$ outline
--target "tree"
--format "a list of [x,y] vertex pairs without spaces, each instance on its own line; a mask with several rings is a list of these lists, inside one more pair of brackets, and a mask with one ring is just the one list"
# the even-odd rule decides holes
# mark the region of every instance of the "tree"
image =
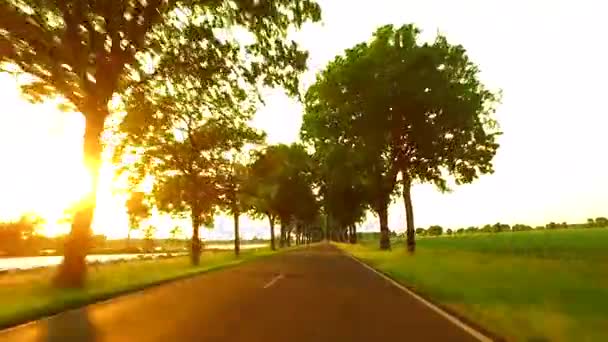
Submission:
[[477,227],[473,226],[466,228],[466,232],[470,233],[474,233],[479,231],[481,230]]
[[443,229],[442,227],[437,225],[433,225],[428,228],[426,232],[429,236],[438,236],[442,235],[443,231]]
[[149,252],[153,251],[154,247],[154,237],[157,231],[156,227],[152,226],[153,225],[149,225],[144,228],[144,249],[148,252]]
[[594,227],[595,227],[595,222],[593,218],[588,218],[587,221],[587,227],[591,228]]
[[127,246],[130,247],[131,232],[140,228],[140,224],[142,220],[148,218],[150,215],[150,209],[148,205],[145,200],[145,194],[142,192],[132,192],[129,198],[126,203],[128,218],[129,216],[129,223],[127,239]]
[[452,229],[447,229],[446,232],[446,234],[451,236],[453,232]]
[[181,227],[180,226],[176,226],[172,229],[171,229],[169,233],[175,245],[173,246],[178,247],[182,244],[179,243],[179,237],[183,235],[183,231]]
[[271,234],[271,246],[274,246],[274,225],[278,219],[280,223],[280,246],[289,245],[291,240],[291,235],[294,223],[308,226],[316,220],[317,210],[316,199],[312,190],[313,177],[310,157],[301,145],[296,144],[288,145],[280,144],[270,146],[262,152],[258,153],[250,168],[250,173],[245,192],[251,197],[250,204],[250,210],[254,216],[266,216],[270,222]]
[[608,227],[608,219],[604,217],[597,217],[595,220],[595,225],[598,227]]
[[344,56],[339,56],[318,76],[316,84],[309,91],[307,110],[317,116],[328,116],[326,129],[345,131],[341,136],[347,143],[358,139],[360,145],[372,149],[369,155],[381,157],[377,174],[383,176],[384,193],[390,195],[399,182],[406,212],[408,250],[413,251],[415,247],[413,208],[410,192],[413,181],[432,182],[441,190],[448,190],[446,176],[450,175],[458,184],[471,182],[481,174],[493,172],[491,162],[498,146],[494,140],[499,133],[492,117],[497,96],[486,89],[478,80],[478,69],[468,58],[463,47],[449,44],[444,36],[439,35],[433,43],[418,43],[419,30],[410,24],[398,28],[388,25],[377,30],[371,43],[362,43],[346,51]]
[[426,232],[425,231],[423,228],[416,228],[415,232],[416,234],[417,235],[424,236]]
[[[357,171],[356,155],[353,150],[343,145],[326,145],[316,136],[312,134],[314,127],[303,127],[302,131],[304,139],[312,144],[316,148],[313,157],[315,168],[315,178],[319,188],[319,193],[326,214],[331,216],[333,225],[338,229],[338,236],[343,239],[347,235],[349,243],[357,243],[356,225],[364,220],[366,211],[368,207],[368,193],[364,184],[364,180]],[[310,121],[304,123],[311,125]]]
[[520,224],[516,224],[512,227],[512,231],[516,232],[517,231],[528,231],[532,230],[532,227],[528,225]]
[[233,160],[224,167],[221,185],[221,207],[233,217],[234,225],[234,252],[237,257],[240,253],[240,226],[239,221],[241,213],[247,210],[247,197],[242,189],[247,181],[247,174],[248,170],[246,166]]
[[[149,78],[161,79],[173,68],[191,68],[210,75],[225,74],[227,69],[239,69],[250,82],[260,81],[268,85],[284,83],[293,91],[297,86],[297,80],[291,76],[305,68],[306,54],[298,49],[296,43],[284,41],[288,30],[291,26],[299,27],[308,20],[320,21],[320,7],[312,0],[242,1],[227,2],[199,0],[190,1],[160,0],[137,1],[133,0],[68,0],[62,1],[11,0],[0,3],[0,66],[9,71],[33,75],[33,81],[24,85],[23,90],[36,102],[56,95],[65,98],[64,107],[81,112],[85,119],[84,145],[84,162],[91,177],[88,191],[74,217],[71,233],[65,247],[65,258],[58,277],[58,284],[68,286],[81,286],[85,280],[87,246],[91,233],[90,227],[96,203],[96,192],[102,151],[101,136],[106,119],[110,113],[108,105],[113,96],[132,86],[146,83]],[[229,34],[236,27],[251,33],[252,43],[242,44]],[[181,41],[185,49],[160,51],[167,40]],[[174,57],[179,53],[179,58],[161,58],[157,66],[164,71],[150,70],[150,61],[157,60],[161,52]],[[248,63],[234,63],[247,58]]]
[[19,220],[10,222],[0,222],[0,250],[7,254],[12,256],[25,255],[32,252],[31,249],[31,244],[29,243],[36,233],[37,228],[44,222],[41,217],[27,214],[22,216]]

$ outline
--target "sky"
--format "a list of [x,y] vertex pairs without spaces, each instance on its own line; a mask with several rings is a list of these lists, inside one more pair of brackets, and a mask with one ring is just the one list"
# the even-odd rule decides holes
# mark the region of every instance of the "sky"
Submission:
[[[552,221],[583,222],[589,217],[608,216],[608,143],[603,136],[608,124],[608,110],[603,100],[608,88],[604,83],[608,76],[608,46],[603,44],[608,33],[608,22],[604,21],[605,5],[594,0],[530,1],[480,1],[322,0],[323,23],[307,25],[292,36],[310,52],[309,69],[302,77],[302,89],[314,83],[316,73],[345,49],[370,38],[373,31],[381,25],[414,23],[422,30],[424,39],[432,39],[438,31],[445,35],[450,43],[464,45],[471,59],[481,68],[481,79],[489,88],[502,91],[503,97],[496,116],[504,133],[498,141],[501,145],[494,160],[495,173],[481,177],[472,184],[455,187],[451,193],[441,194],[430,185],[415,185],[413,191],[416,226],[425,227],[434,224],[455,228],[499,222],[538,225]],[[77,199],[85,181],[80,160],[83,121],[78,113],[60,113],[52,103],[33,105],[20,98],[12,79],[6,75],[0,75],[0,203],[0,217],[15,217],[26,211],[37,211],[54,221],[69,201]],[[256,114],[255,125],[265,130],[271,143],[296,141],[301,123],[302,106],[279,90],[264,90],[265,106]],[[111,237],[126,235],[126,216],[123,205],[124,197],[105,190],[100,193],[94,229]],[[405,226],[402,201],[398,199],[391,207],[389,223],[391,229],[401,231]],[[242,225],[244,238],[267,235],[266,223],[244,219]],[[217,218],[215,230],[202,233],[205,238],[230,238],[231,228],[228,218]],[[164,218],[151,220],[163,233],[176,224]],[[102,174],[102,190],[111,188],[109,167]],[[376,220],[371,216],[363,229],[376,230]],[[58,226],[48,225],[47,233],[59,232]]]

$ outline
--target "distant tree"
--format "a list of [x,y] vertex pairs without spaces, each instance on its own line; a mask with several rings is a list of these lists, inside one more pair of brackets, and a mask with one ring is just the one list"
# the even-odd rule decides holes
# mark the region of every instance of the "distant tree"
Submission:
[[465,229],[464,228],[460,228],[456,230],[456,234],[463,234],[465,233]]
[[[143,84],[150,80],[162,80],[177,69],[185,69],[205,76],[203,87],[218,83],[219,78],[265,85],[284,84],[292,92],[297,91],[298,82],[294,75],[305,69],[306,54],[292,41],[286,39],[291,28],[301,27],[305,21],[320,21],[320,7],[312,0],[241,1],[226,2],[222,1],[111,0],[97,1],[72,0],[52,1],[26,0],[2,0],[0,7],[0,69],[32,75],[34,79],[23,86],[23,90],[35,101],[57,96],[65,97],[64,107],[83,113],[85,119],[84,146],[85,164],[91,176],[88,193],[74,218],[71,234],[66,243],[64,263],[59,272],[58,284],[68,286],[83,286],[86,269],[87,242],[91,235],[90,226],[96,204],[96,192],[102,152],[101,138],[106,118],[110,115],[109,105],[114,94],[128,92],[129,87]],[[236,29],[251,33],[250,42],[246,43],[227,33]],[[242,78],[234,78],[229,70],[239,70]],[[149,61],[158,61],[157,66]]]
[[480,230],[482,232],[487,232],[487,233],[495,231],[494,230],[494,229],[492,225],[487,224],[483,226]]
[[155,246],[154,239],[155,235],[157,231],[156,227],[152,226],[153,225],[149,225],[144,228],[143,232],[144,238],[144,249],[149,252],[153,250]]
[[602,217],[597,217],[595,220],[595,226],[600,227],[608,227],[608,218]]
[[514,232],[519,231],[528,231],[532,230],[532,227],[528,225],[520,224],[515,224],[512,228],[512,229]]
[[[229,160],[224,166],[221,175],[220,187],[221,191],[221,208],[233,217],[234,227],[234,252],[237,257],[240,253],[240,215],[247,210],[247,202],[248,198],[244,192],[244,188],[247,181],[248,167],[234,160]],[[236,157],[237,151],[232,155]]]
[[127,247],[130,247],[131,235],[132,231],[139,229],[141,221],[149,217],[150,215],[150,208],[145,199],[145,194],[142,192],[131,192],[130,196],[126,203],[128,217],[129,219],[129,223],[127,239]]
[[425,230],[422,228],[416,228],[415,233],[420,236],[424,236],[425,234]]
[[172,229],[171,229],[169,233],[174,243],[177,243],[180,239],[181,236],[183,236],[183,231],[181,227],[180,226],[176,226]]
[[590,227],[590,228],[595,227],[595,220],[592,218],[588,218],[587,221],[587,226]]
[[468,233],[474,233],[479,231],[481,230],[477,227],[471,226],[472,227],[468,227],[465,231]]
[[559,227],[559,225],[558,224],[554,222],[550,222],[550,223],[546,225],[546,229],[558,229]]
[[38,227],[45,221],[37,215],[31,215],[27,214],[22,216],[18,221],[0,222],[0,251],[12,256],[24,255],[32,252],[30,242],[34,236]]
[[446,232],[447,235],[452,235],[453,233],[452,229],[447,229]]
[[505,232],[511,231],[511,227],[507,224],[506,224],[497,223],[492,226],[491,231],[492,232],[496,233]]
[[443,234],[443,229],[442,227],[437,225],[432,225],[434,226],[431,226],[427,229],[426,234],[432,236],[439,236]]
[[545,228],[545,226],[537,226],[533,229],[538,230],[544,230]]

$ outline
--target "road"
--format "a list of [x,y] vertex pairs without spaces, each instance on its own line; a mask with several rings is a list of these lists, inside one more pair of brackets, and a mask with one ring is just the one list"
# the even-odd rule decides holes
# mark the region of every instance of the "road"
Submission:
[[38,342],[101,341],[115,342],[156,341],[262,341],[266,342],[335,341],[476,341],[473,337],[412,297],[343,254],[333,246],[323,244],[256,261],[239,266],[178,281],[82,308],[0,332],[0,341]]

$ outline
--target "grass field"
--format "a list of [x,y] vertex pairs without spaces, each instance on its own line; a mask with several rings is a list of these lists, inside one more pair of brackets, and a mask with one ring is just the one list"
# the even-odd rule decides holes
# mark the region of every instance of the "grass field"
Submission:
[[93,302],[170,280],[237,264],[254,259],[276,253],[267,249],[243,251],[237,260],[232,251],[220,252],[204,252],[201,257],[201,265],[197,267],[190,266],[188,257],[179,257],[164,259],[137,261],[133,261],[89,267],[88,282],[84,289],[74,290],[58,290],[50,286],[55,270],[51,268],[5,275],[0,275],[0,328],[3,328]]
[[608,229],[581,229],[577,230],[550,230],[419,239],[417,252],[413,257],[406,254],[402,241],[396,241],[391,252],[378,251],[377,241],[367,241],[357,245],[339,244],[342,248],[421,294],[493,332],[510,340],[525,341],[608,341]]

